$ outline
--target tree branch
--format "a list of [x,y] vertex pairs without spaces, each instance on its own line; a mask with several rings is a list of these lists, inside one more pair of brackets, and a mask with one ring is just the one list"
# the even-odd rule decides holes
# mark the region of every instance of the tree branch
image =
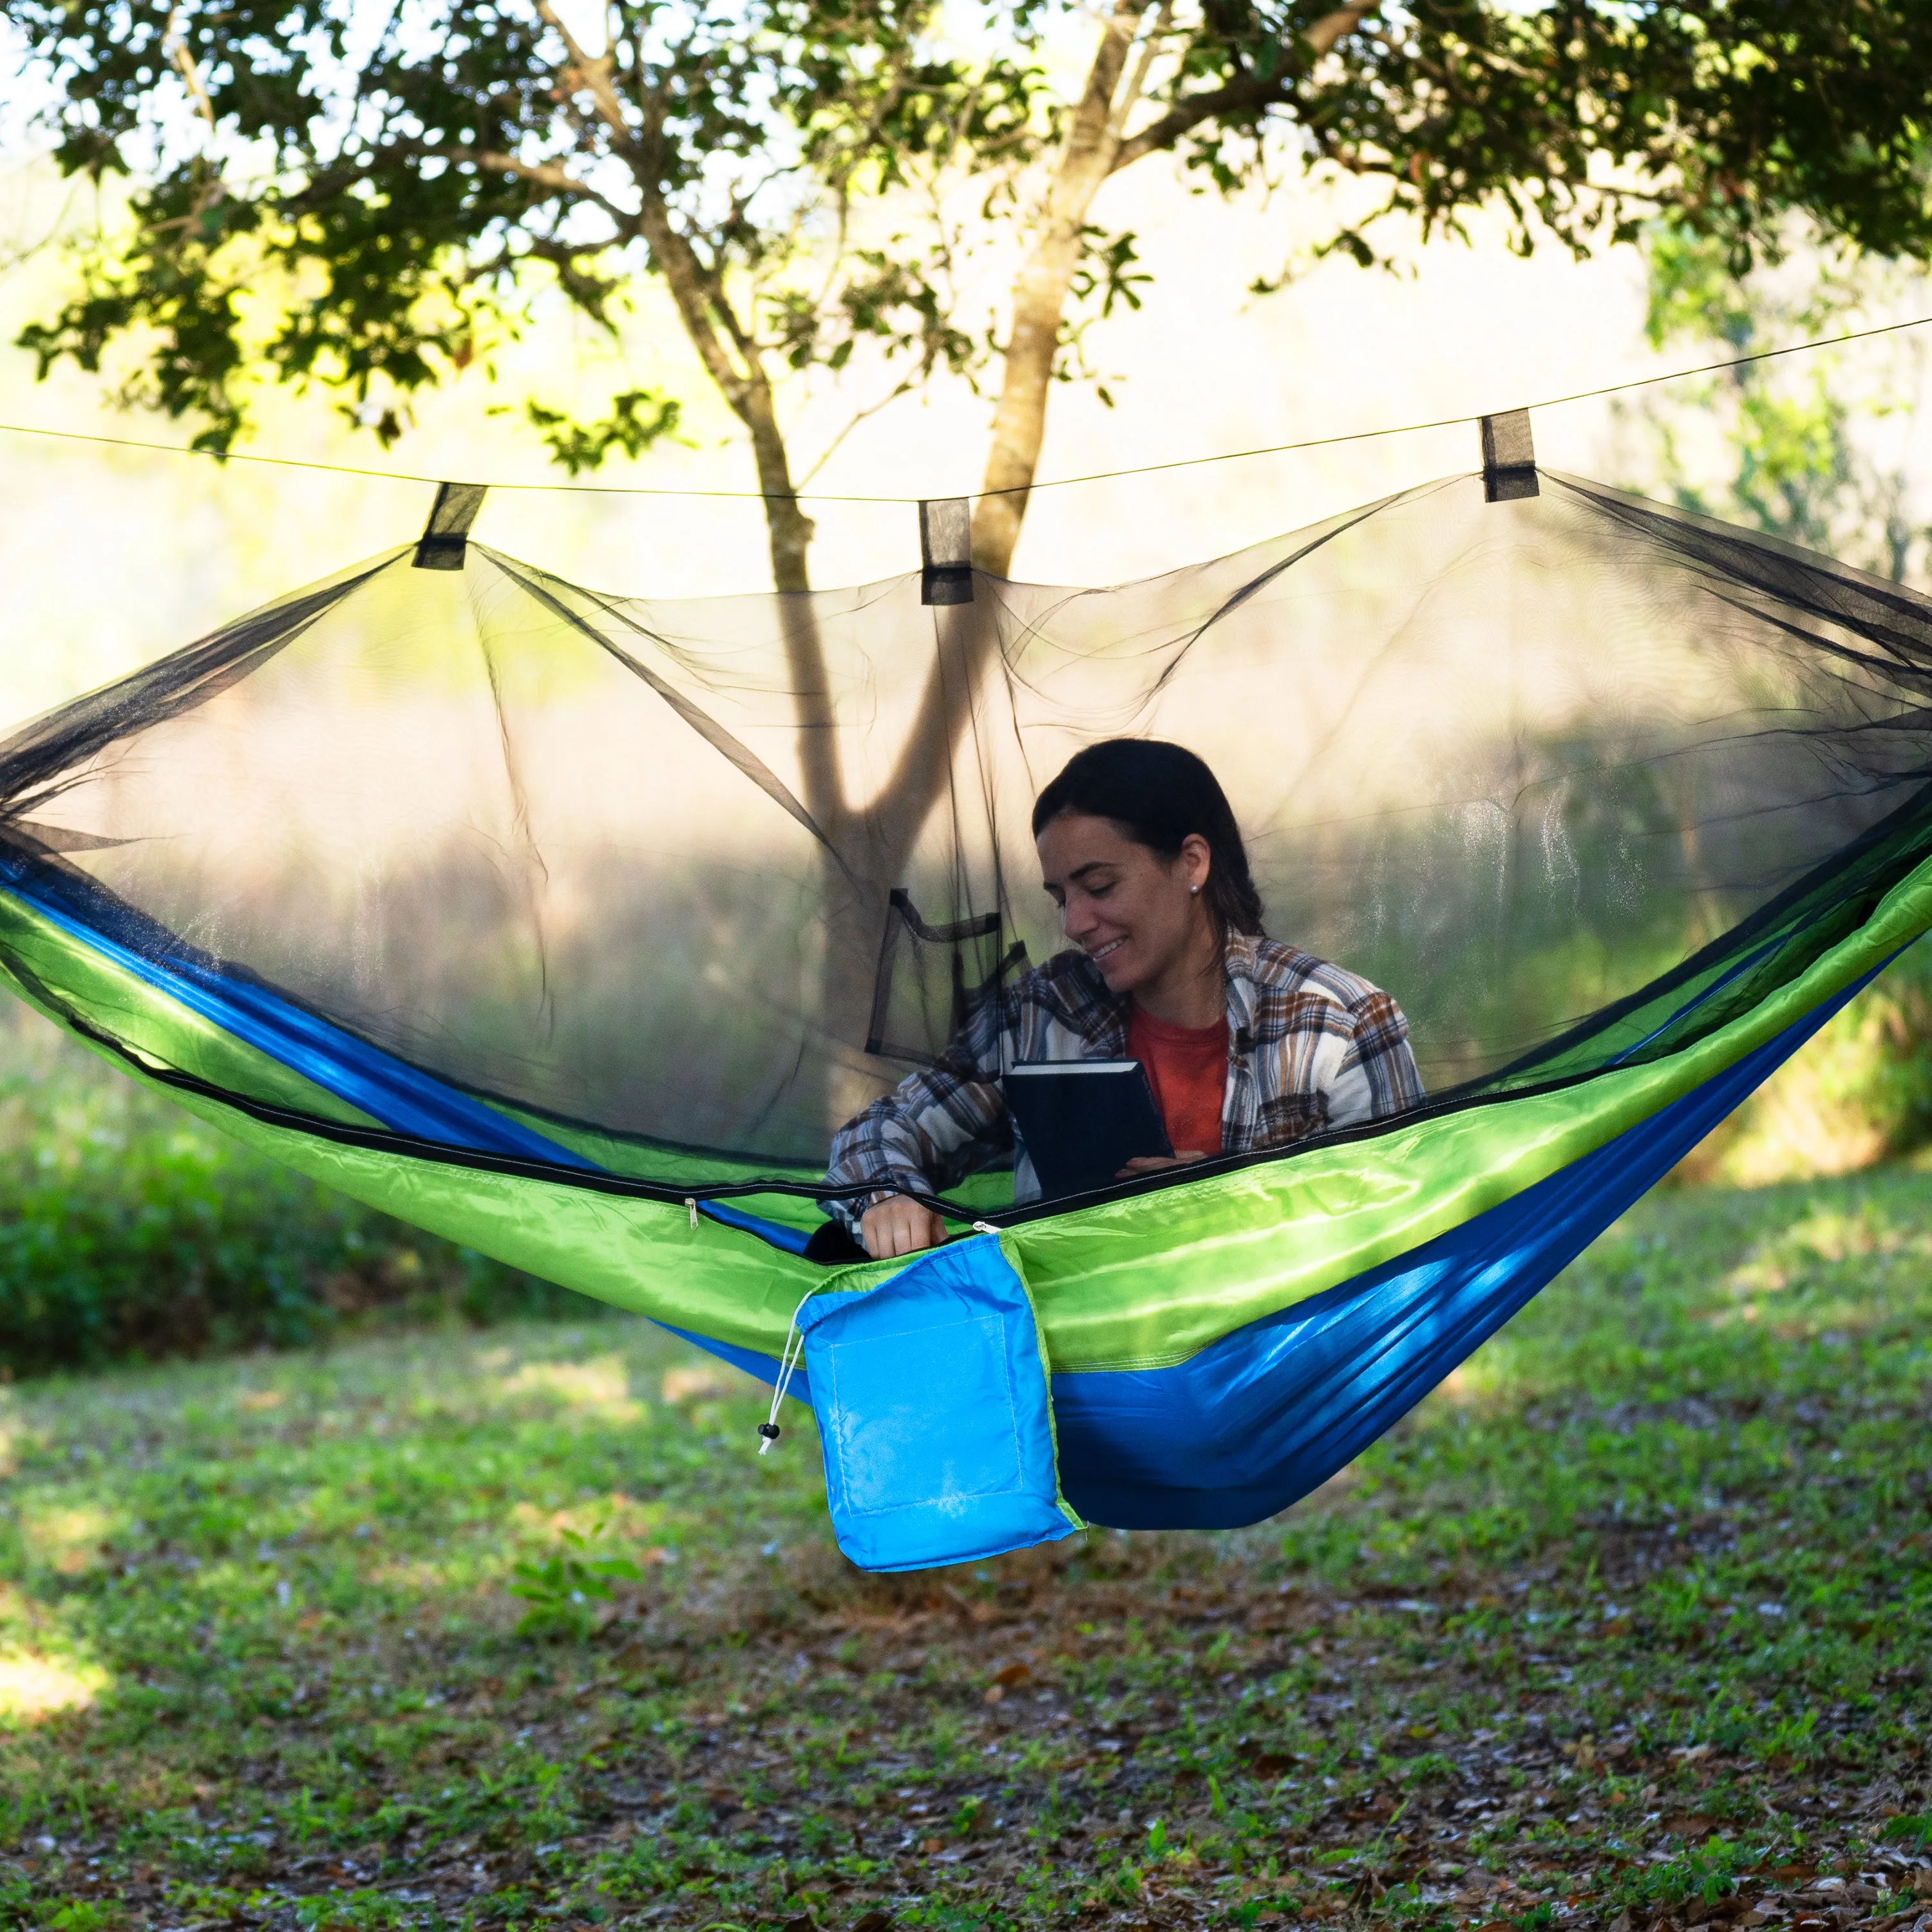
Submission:
[[1118,142],[1133,110],[1144,94],[1146,83],[1171,16],[1170,0],[1160,0],[1152,23],[1142,44],[1136,63],[1118,100],[1108,116],[1108,136]]
[[561,77],[566,81],[575,77],[590,94],[599,115],[618,148],[627,149],[634,145],[636,136],[611,81],[614,58],[609,51],[594,59],[587,56],[548,0],[537,0],[537,13],[562,38],[572,64],[570,74]]
[[798,480],[797,488],[806,490],[843,443],[860,425],[912,391],[930,371],[924,367],[902,379],[896,386],[873,403],[856,410]]
[[555,163],[531,164],[503,154],[469,148],[451,148],[424,151],[452,160],[466,160],[484,170],[529,182],[557,194],[587,201],[600,207],[632,235],[638,231],[638,217],[588,183],[583,182]]
[[178,6],[170,13],[163,47],[181,76],[194,106],[212,133],[218,132],[217,117],[201,78],[192,52],[180,25],[180,12]]
[[[1292,63],[1272,77],[1247,74],[1224,86],[1184,98],[1134,136],[1120,142],[1113,157],[1111,171],[1118,171],[1153,152],[1168,148],[1194,128],[1208,122],[1280,104],[1306,70],[1305,64]],[[1380,0],[1352,0],[1312,24],[1298,39],[1312,62],[1328,53],[1374,11]]]

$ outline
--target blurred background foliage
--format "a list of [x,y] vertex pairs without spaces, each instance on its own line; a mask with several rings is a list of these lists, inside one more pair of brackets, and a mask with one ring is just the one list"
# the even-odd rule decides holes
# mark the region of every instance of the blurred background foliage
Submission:
[[308,1345],[391,1324],[481,1323],[511,1316],[596,1316],[602,1306],[387,1218],[252,1153],[135,1084],[24,1007],[0,1015],[0,1379],[136,1358]]
[[[1616,408],[1623,482],[1643,493],[1827,554],[1878,575],[1924,589],[1932,581],[1932,512],[1912,458],[1932,375],[1928,332],[1908,329],[1872,344],[1753,363],[1620,400]],[[1697,1150],[1680,1171],[1681,1179],[1752,1186],[1814,1174],[1844,1172],[1913,1151],[1932,1139],[1932,952],[1922,944],[1909,951]],[[1652,346],[1720,359],[1815,338],[1846,336],[1932,311],[1932,283],[1918,269],[1793,232],[1780,257],[1738,276],[1726,250],[1712,240],[1664,225],[1646,237],[1646,333]]]
[[[1750,363],[1619,400],[1616,406],[1633,488],[1672,498],[1682,507],[1760,530],[1892,580],[1924,586],[1932,579],[1932,508],[1916,484],[1912,454],[1932,368],[1927,331],[1906,329],[1879,340]],[[1778,258],[1738,277],[1722,245],[1678,228],[1661,225],[1647,236],[1645,332],[1653,348],[1742,357],[1811,340],[1850,336],[1928,313],[1932,283],[1922,270],[1795,232]]]

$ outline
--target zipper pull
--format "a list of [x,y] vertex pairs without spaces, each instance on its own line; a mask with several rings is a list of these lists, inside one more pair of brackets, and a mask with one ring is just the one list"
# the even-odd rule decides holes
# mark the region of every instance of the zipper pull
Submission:
[[698,1204],[694,1197],[686,1197],[686,1202],[688,1214],[689,1228],[694,1232],[698,1226]]

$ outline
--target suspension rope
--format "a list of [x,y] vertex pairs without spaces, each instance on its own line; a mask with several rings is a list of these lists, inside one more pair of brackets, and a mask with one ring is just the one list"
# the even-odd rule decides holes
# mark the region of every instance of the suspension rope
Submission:
[[[1480,421],[1483,412],[1449,417],[1016,485],[995,491],[952,492],[953,496],[1022,494],[1466,425]],[[0,433],[230,462],[240,462],[407,484],[434,485],[446,479],[441,476],[396,472],[239,451],[220,451],[17,424],[0,423]],[[1792,344],[1687,368],[1612,383],[1516,406],[1541,410],[1932,325],[1932,315]],[[789,493],[568,483],[491,482],[489,490],[635,496],[908,505],[934,499],[802,490]]]

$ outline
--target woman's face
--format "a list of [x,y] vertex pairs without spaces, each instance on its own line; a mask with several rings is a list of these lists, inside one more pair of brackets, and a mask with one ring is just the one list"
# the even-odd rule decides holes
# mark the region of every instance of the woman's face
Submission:
[[1204,838],[1191,835],[1172,862],[1127,838],[1111,820],[1068,812],[1050,821],[1036,839],[1046,889],[1061,910],[1066,938],[1093,958],[1111,992],[1126,994],[1187,968],[1210,922],[1198,889],[1204,889],[1210,868],[1210,850]]

